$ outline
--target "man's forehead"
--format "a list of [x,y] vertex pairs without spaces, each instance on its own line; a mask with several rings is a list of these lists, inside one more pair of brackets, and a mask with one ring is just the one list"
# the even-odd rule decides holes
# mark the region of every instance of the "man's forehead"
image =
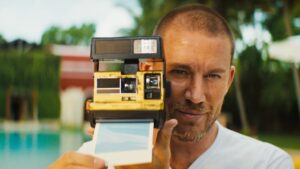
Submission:
[[[194,35],[199,35],[205,37],[212,38],[216,38],[223,39],[227,45],[229,45],[230,58],[232,59],[232,57],[234,49],[234,45],[229,36],[229,35],[224,32],[220,32],[216,34],[212,34],[211,32],[204,30],[188,30],[183,27],[181,27],[174,25],[169,25],[168,29],[167,29],[161,34],[163,42],[163,45],[167,44],[167,46],[170,41],[174,42],[178,42],[181,41],[181,44],[184,37],[188,35],[189,35],[194,39],[189,43],[192,43],[197,40],[198,37]],[[185,41],[188,42],[190,41]]]
[[178,37],[186,34],[177,33],[177,37],[172,36],[164,41],[165,46],[164,48],[167,66],[176,66],[181,65],[181,67],[185,65],[193,69],[200,66],[200,67],[208,69],[213,68],[224,67],[228,68],[230,66],[231,58],[230,51],[231,49],[229,40],[221,37],[215,37],[211,38],[206,36],[200,36],[191,34],[186,38]]
[[231,42],[230,38],[225,32],[213,33],[207,30],[189,30],[182,27],[174,26],[170,26],[169,29],[165,30],[161,35],[164,43],[164,39],[169,38],[171,37],[175,39],[180,38],[179,34],[180,35],[185,35],[189,34],[194,35],[199,35],[212,38],[216,38],[221,37],[228,40],[229,44]]

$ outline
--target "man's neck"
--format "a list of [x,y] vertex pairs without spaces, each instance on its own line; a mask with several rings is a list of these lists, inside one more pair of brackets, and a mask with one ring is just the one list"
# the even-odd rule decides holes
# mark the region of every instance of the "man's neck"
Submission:
[[216,138],[218,131],[218,127],[216,123],[214,123],[211,128],[203,138],[198,142],[187,142],[179,140],[176,138],[172,138],[171,143],[171,151],[172,155],[171,164],[172,169],[185,169],[187,168],[202,154],[213,144]]

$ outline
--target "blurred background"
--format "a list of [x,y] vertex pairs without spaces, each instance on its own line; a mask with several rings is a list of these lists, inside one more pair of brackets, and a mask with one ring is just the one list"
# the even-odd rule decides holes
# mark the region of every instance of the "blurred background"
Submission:
[[92,139],[87,134],[86,129],[89,125],[87,116],[84,111],[84,104],[86,100],[92,97],[93,87],[93,65],[89,58],[90,46],[90,39],[94,37],[151,35],[153,29],[159,18],[172,9],[187,3],[199,3],[207,5],[218,11],[230,24],[236,39],[236,50],[233,64],[238,68],[234,83],[225,99],[221,119],[228,128],[274,144],[286,150],[292,155],[296,167],[300,168],[300,88],[299,71],[300,51],[300,20],[300,0],[258,0],[254,1],[244,0],[237,1],[233,0],[130,0],[123,1],[119,0],[22,0],[0,0],[0,157],[1,161],[0,168],[44,168],[56,159],[65,151],[76,150],[84,141]]

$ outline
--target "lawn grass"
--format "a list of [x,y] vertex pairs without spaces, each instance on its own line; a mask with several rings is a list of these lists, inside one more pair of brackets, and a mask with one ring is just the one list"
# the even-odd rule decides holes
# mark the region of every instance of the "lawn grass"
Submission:
[[268,142],[273,144],[279,147],[284,148],[299,150],[300,150],[300,134],[296,135],[297,134],[290,134],[292,135],[286,134],[258,134],[257,137],[260,140]]

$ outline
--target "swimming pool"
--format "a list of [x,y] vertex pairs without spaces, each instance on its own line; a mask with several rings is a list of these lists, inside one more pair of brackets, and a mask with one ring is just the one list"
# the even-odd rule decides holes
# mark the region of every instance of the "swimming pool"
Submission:
[[51,131],[31,131],[33,132],[15,131],[5,132],[0,130],[0,169],[41,169],[45,168],[59,157],[63,152],[70,151],[76,151],[85,140],[91,139],[82,131],[71,131],[67,130]]

